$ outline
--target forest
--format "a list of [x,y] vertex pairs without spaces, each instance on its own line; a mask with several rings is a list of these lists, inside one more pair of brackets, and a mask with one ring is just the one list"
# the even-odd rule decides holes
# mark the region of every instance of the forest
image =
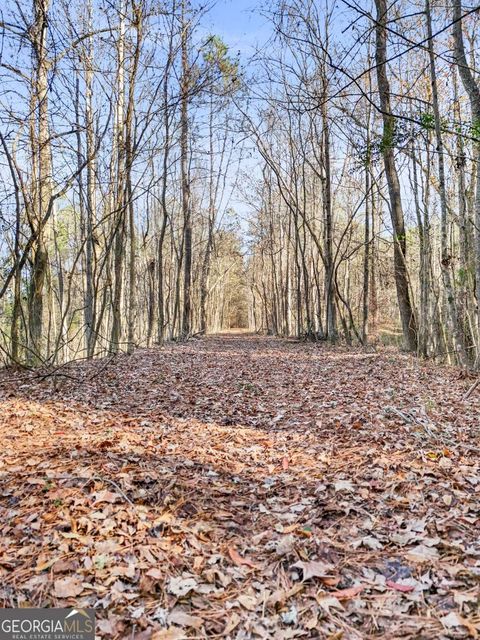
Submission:
[[480,187],[477,171],[480,89],[475,67],[477,7],[421,5],[377,3],[370,8],[303,1],[281,2],[263,10],[268,39],[244,56],[206,28],[209,7],[179,0],[163,4],[155,0],[113,3],[36,1],[26,8],[10,0],[2,13],[1,184],[1,349],[4,365],[47,366],[110,354],[237,326],[271,334],[350,344],[395,344],[420,356],[475,369],[479,353]]
[[364,638],[454,639],[479,637],[480,513],[479,441],[480,335],[480,4],[463,0],[4,0],[0,5],[0,438],[0,636],[20,640],[3,628],[4,612],[64,610],[96,617],[94,635],[82,634],[76,640],[181,640],[185,638],[360,640]]

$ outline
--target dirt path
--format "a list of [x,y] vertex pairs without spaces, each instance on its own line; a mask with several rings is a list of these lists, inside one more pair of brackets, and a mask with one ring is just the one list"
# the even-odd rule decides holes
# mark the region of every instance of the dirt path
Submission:
[[0,436],[3,443],[0,466],[1,539],[0,544],[0,605],[98,607],[99,635],[106,638],[172,639],[218,637],[239,639],[260,638],[473,638],[480,629],[478,606],[480,571],[480,481],[478,465],[479,429],[480,394],[461,400],[472,381],[453,370],[436,368],[392,352],[377,354],[308,345],[242,334],[219,336],[158,349],[137,351],[133,356],[72,366],[57,380],[17,379],[6,371],[0,378]]

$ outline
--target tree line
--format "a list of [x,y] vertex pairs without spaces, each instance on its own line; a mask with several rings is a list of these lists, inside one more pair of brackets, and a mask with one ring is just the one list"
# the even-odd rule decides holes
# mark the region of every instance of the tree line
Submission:
[[381,339],[382,329],[400,333],[402,348],[425,357],[437,357],[471,367],[478,363],[480,350],[479,303],[480,297],[480,91],[476,53],[478,8],[463,8],[460,0],[452,0],[446,7],[427,0],[416,2],[329,3],[298,0],[279,2],[269,15],[273,28],[271,53],[264,61],[262,81],[255,89],[261,99],[256,115],[246,114],[264,166],[256,187],[258,200],[251,273],[254,323],[272,332],[334,342],[341,338],[363,344]]
[[138,0],[67,2],[52,0],[34,0],[30,3],[8,2],[2,16],[1,74],[2,220],[1,268],[2,340],[3,361],[34,366],[126,350],[130,353],[135,347],[221,327],[234,312],[231,289],[243,264],[241,251],[228,205],[232,186],[227,177],[241,155],[235,133],[238,116],[233,110],[232,95],[240,95],[239,64],[218,36],[200,33],[204,10],[184,0],[165,2]]
[[[277,0],[262,10],[270,35],[247,60],[232,54],[226,42],[205,28],[209,7],[195,0],[72,0],[32,0],[28,3],[9,0],[0,15],[0,164],[1,168],[0,243],[0,347],[3,363],[37,367],[108,354],[234,326],[307,339],[366,344],[392,339],[411,352],[472,367],[480,362],[480,91],[476,55],[477,10],[456,0],[441,6],[431,0],[361,3],[324,0]],[[249,212],[248,228],[231,207],[240,198]]]

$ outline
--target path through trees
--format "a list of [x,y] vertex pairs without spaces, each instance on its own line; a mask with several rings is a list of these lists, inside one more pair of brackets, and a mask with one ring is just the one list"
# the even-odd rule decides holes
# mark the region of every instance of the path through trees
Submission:
[[471,382],[453,369],[439,368],[389,350],[381,354],[240,334],[225,334],[66,367],[56,378],[3,372],[1,376],[0,436],[4,444],[1,468],[2,544],[0,548],[0,600],[3,606],[96,606],[100,633],[103,638],[149,637],[157,639],[213,637],[242,638],[342,637],[347,638],[403,637],[432,639],[476,636],[479,557],[478,522],[478,397],[463,398]]

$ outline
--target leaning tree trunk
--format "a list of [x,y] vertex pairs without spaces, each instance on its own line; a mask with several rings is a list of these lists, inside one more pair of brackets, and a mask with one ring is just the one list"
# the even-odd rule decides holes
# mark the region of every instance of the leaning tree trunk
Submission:
[[394,270],[396,289],[405,346],[408,351],[417,351],[417,324],[410,297],[408,276],[406,262],[406,240],[404,219],[399,181],[394,154],[395,124],[395,117],[391,114],[390,89],[387,73],[387,40],[386,36],[387,14],[386,0],[375,0],[377,14],[375,23],[376,41],[376,63],[377,79],[381,110],[383,117],[383,128],[382,151],[389,194],[391,218],[394,237]]
[[[469,97],[471,110],[472,124],[476,131],[480,123],[480,89],[476,81],[466,58],[463,36],[462,25],[462,5],[461,0],[453,0],[453,33],[456,62],[463,85]],[[478,308],[480,304],[480,140],[475,143],[475,154],[474,167],[476,165],[476,187],[474,213],[475,223],[475,282],[477,309],[477,322],[478,334],[480,337],[480,314]],[[476,366],[478,367],[480,363],[480,350],[479,345],[477,342],[476,357]]]

